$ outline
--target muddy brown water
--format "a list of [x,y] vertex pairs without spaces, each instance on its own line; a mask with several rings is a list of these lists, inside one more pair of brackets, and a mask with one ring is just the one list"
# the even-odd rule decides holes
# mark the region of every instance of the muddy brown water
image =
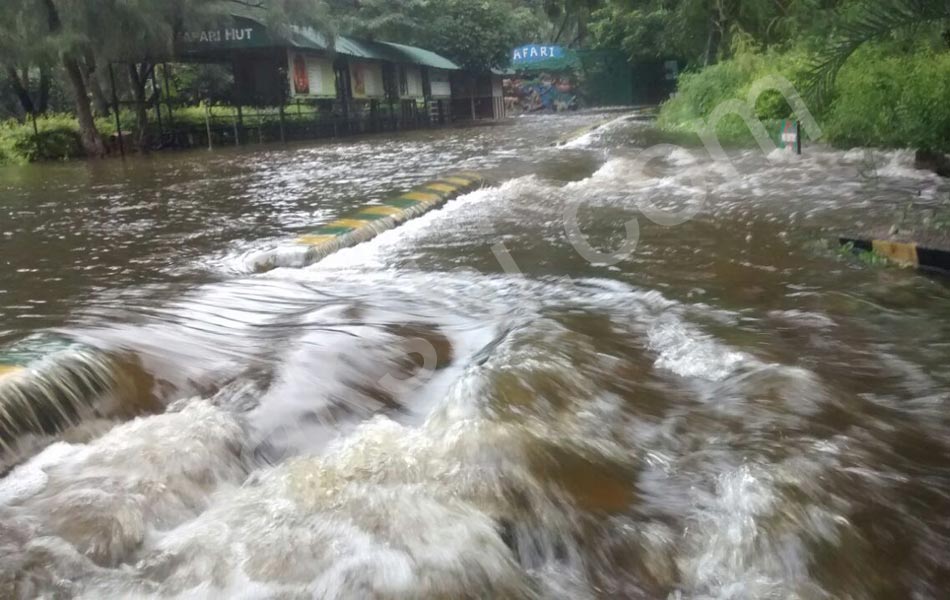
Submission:
[[[649,123],[619,119],[563,146],[553,144],[564,135],[618,114],[523,117],[498,126],[418,132],[319,143],[162,154],[131,160],[0,169],[0,346],[27,345],[49,333],[137,357],[168,409],[124,422],[96,422],[52,444],[0,479],[0,597],[310,598],[505,597],[580,598],[942,598],[950,587],[950,287],[944,278],[873,265],[838,254],[829,239],[886,226],[903,210],[945,204],[950,185],[912,166],[912,154],[807,148],[804,157],[730,150],[733,171],[696,149],[666,148],[646,168],[637,162]],[[308,268],[251,274],[247,258],[359,204],[461,168],[485,173],[493,183],[361,245],[344,250]]]

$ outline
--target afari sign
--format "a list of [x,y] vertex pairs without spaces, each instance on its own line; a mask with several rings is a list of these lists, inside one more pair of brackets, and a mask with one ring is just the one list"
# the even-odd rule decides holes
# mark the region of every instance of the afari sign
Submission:
[[187,31],[182,34],[183,41],[187,43],[207,43],[230,42],[252,42],[254,35],[254,29],[250,27],[232,28],[228,28],[212,30]]
[[559,58],[563,57],[565,52],[563,46],[553,45],[543,45],[532,44],[513,49],[512,56],[512,64],[515,65],[542,61],[554,58]]
[[206,49],[223,49],[261,47],[271,45],[272,41],[263,25],[247,19],[234,18],[230,26],[206,29],[190,29],[181,33],[178,38],[179,48],[187,52],[199,53]]

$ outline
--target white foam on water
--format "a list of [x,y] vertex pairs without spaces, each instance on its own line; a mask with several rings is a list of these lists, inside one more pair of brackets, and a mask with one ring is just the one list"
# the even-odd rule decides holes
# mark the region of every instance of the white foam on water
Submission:
[[[333,430],[319,445],[287,437],[287,444],[304,451],[271,467],[258,466],[246,480],[244,456],[255,451],[254,426],[273,430],[334,393],[332,387],[353,374],[313,371],[329,354],[385,354],[392,342],[370,324],[388,319],[368,311],[352,317],[340,303],[300,312],[306,301],[303,290],[265,276],[250,278],[247,285],[288,287],[289,305],[303,332],[277,363],[305,380],[277,382],[241,419],[204,401],[183,401],[167,414],[134,420],[72,453],[51,449],[9,476],[0,490],[18,489],[8,513],[21,542],[0,541],[15,549],[9,569],[24,569],[37,590],[57,589],[48,578],[70,581],[70,595],[84,597],[200,598],[205,597],[498,597],[598,597],[588,572],[597,555],[578,545],[585,517],[579,499],[544,478],[534,462],[563,456],[632,473],[640,462],[637,447],[626,446],[627,403],[601,383],[626,361],[599,350],[597,338],[574,331],[551,314],[600,315],[622,337],[643,345],[655,368],[678,377],[720,383],[766,365],[702,333],[691,318],[724,319],[730,316],[705,305],[683,305],[659,293],[609,279],[530,279],[516,275],[312,268],[285,272],[308,286],[330,285],[342,298],[358,287],[387,298],[441,324],[458,350],[459,363],[413,422],[394,412]],[[645,561],[667,585],[698,597],[741,597],[796,588],[799,547],[757,537],[762,522],[777,511],[772,481],[753,470],[725,476],[714,495],[699,497],[685,533],[673,528],[643,532]],[[315,353],[306,349],[326,343],[310,327],[331,323],[353,338],[352,344],[331,343]],[[658,447],[646,462],[675,475],[675,455]],[[293,396],[299,403],[281,414],[279,402]],[[783,366],[776,375],[789,381]]]
[[750,357],[746,354],[729,349],[677,319],[668,316],[659,320],[648,332],[649,348],[658,354],[655,364],[657,368],[670,371],[682,377],[697,378],[713,381],[720,381],[737,371],[740,367],[749,363]]
[[0,505],[12,504],[35,495],[44,489],[49,481],[49,477],[45,471],[46,467],[58,464],[68,457],[75,458],[83,453],[83,448],[62,442],[58,442],[51,445],[27,462],[16,467],[6,476],[0,480]]
[[[13,472],[4,481],[4,486],[17,490],[0,509],[0,513],[13,531],[26,530],[30,539],[51,536],[66,540],[91,562],[101,566],[113,566],[123,561],[145,542],[151,528],[166,528],[196,515],[208,504],[211,495],[221,483],[238,483],[243,477],[244,469],[238,456],[243,436],[242,427],[233,417],[203,401],[186,403],[181,410],[149,417],[142,417],[117,427],[87,445],[54,445]],[[8,557],[29,561],[29,545],[11,553]],[[0,571],[0,582],[9,574]]]
[[579,149],[588,148],[601,140],[606,133],[622,126],[627,123],[627,119],[629,115],[623,115],[600,125],[594,129],[585,133],[558,146],[559,148],[568,149]]
[[838,326],[833,319],[824,314],[816,312],[796,309],[778,310],[769,311],[768,315],[773,318],[782,320],[798,326],[807,327],[822,330],[830,329]]
[[[154,597],[266,597],[278,594],[337,597],[373,594],[383,597],[447,595],[532,596],[536,589],[585,590],[584,561],[574,543],[576,513],[563,493],[542,483],[531,467],[530,447],[559,448],[597,460],[600,456],[624,464],[628,453],[605,433],[604,423],[621,421],[621,400],[599,390],[595,376],[612,365],[561,325],[539,316],[544,305],[585,304],[639,313],[640,301],[651,310],[672,305],[657,292],[642,292],[615,281],[543,282],[516,277],[401,272],[353,273],[313,269],[310,282],[333,277],[339,284],[371,286],[383,294],[395,285],[410,298],[416,290],[439,288],[441,300],[452,307],[462,300],[482,310],[472,318],[483,320],[494,311],[509,318],[512,298],[525,316],[480,363],[465,358],[491,341],[483,335],[498,332],[490,326],[473,338],[458,337],[462,366],[420,425],[412,425],[381,415],[335,434],[319,450],[255,472],[243,485],[243,455],[252,453],[255,440],[244,423],[258,419],[253,411],[240,418],[205,401],[182,401],[166,414],[141,418],[121,426],[75,452],[41,455],[10,476],[31,493],[17,493],[10,515],[18,531],[26,527],[25,539],[62,540],[44,545],[25,543],[13,554],[35,564],[26,577],[44,590],[43,578],[51,574],[71,581],[71,595]],[[485,403],[499,392],[495,378],[504,371],[523,381],[557,378],[564,387],[537,398],[537,409],[499,421]],[[537,352],[539,345],[573,352],[546,362]],[[303,317],[314,323],[342,318],[346,311],[330,309],[324,314]],[[47,479],[42,487],[33,480],[41,466]],[[357,336],[373,346],[375,337],[362,330]],[[35,561],[39,552],[52,553],[49,560]],[[514,541],[504,538],[514,526]]]
[[[553,526],[568,527],[532,476],[523,468],[521,444],[516,431],[481,420],[462,420],[447,426],[440,419],[419,429],[403,427],[384,417],[376,417],[333,445],[324,456],[296,458],[257,476],[243,488],[219,497],[218,502],[197,518],[169,531],[152,533],[136,570],[146,577],[160,577],[159,587],[150,593],[132,578],[109,591],[123,589],[134,596],[195,597],[204,594],[227,598],[247,594],[246,584],[252,580],[264,596],[279,593],[326,598],[463,596],[532,597],[532,582],[502,538],[498,517],[531,518]],[[531,504],[516,509],[507,497],[514,492]]]

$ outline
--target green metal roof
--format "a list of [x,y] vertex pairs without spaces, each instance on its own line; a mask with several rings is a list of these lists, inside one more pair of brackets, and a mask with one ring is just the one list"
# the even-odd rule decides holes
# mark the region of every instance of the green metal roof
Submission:
[[[335,52],[348,56],[370,60],[381,60],[405,64],[412,64],[448,70],[460,70],[460,67],[448,59],[432,51],[412,46],[389,42],[365,40],[345,35],[336,35],[332,39],[311,27],[291,25],[289,40],[282,40],[269,32],[265,36],[269,43],[278,46],[288,43],[294,47],[330,52]],[[266,30],[265,22],[249,8],[233,12],[234,17],[251,21]]]
[[296,47],[327,51],[331,50],[344,55],[371,60],[383,60],[398,63],[419,65],[448,70],[460,70],[459,66],[437,53],[417,47],[388,42],[365,40],[339,34],[333,38],[332,48],[328,37],[310,27],[292,26],[291,44]]
[[417,47],[390,42],[377,42],[381,45],[390,47],[395,51],[405,56],[403,60],[398,62],[406,62],[440,69],[451,70],[461,70],[460,66],[448,59],[432,51]]

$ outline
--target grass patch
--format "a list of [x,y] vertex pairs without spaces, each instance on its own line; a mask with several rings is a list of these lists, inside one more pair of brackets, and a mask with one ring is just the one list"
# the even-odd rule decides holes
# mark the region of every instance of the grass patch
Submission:
[[[21,121],[11,119],[0,123],[0,164],[23,164],[31,162],[82,158],[84,154],[80,140],[78,123],[72,114],[63,113],[42,115],[36,118],[36,132],[31,119]],[[238,117],[238,107],[224,106],[212,106],[209,113],[204,105],[174,108],[170,123],[166,106],[161,107],[164,128],[204,130],[206,126],[206,115],[210,117],[212,128],[231,127]],[[281,119],[279,107],[242,107],[244,127],[278,127]],[[333,117],[331,112],[316,112],[312,106],[302,105],[289,105],[284,109],[284,121],[287,125],[310,123],[318,119]],[[117,130],[115,116],[96,118],[96,126],[100,134],[107,139],[115,135]],[[137,128],[135,113],[131,110],[122,110],[119,115],[120,125],[124,134],[134,133]],[[157,136],[158,128],[154,107],[149,110],[149,126]]]
[[871,267],[880,268],[888,266],[894,266],[898,263],[894,263],[885,257],[877,254],[871,251],[855,248],[853,243],[849,242],[838,247],[838,255],[853,261],[857,261]]

